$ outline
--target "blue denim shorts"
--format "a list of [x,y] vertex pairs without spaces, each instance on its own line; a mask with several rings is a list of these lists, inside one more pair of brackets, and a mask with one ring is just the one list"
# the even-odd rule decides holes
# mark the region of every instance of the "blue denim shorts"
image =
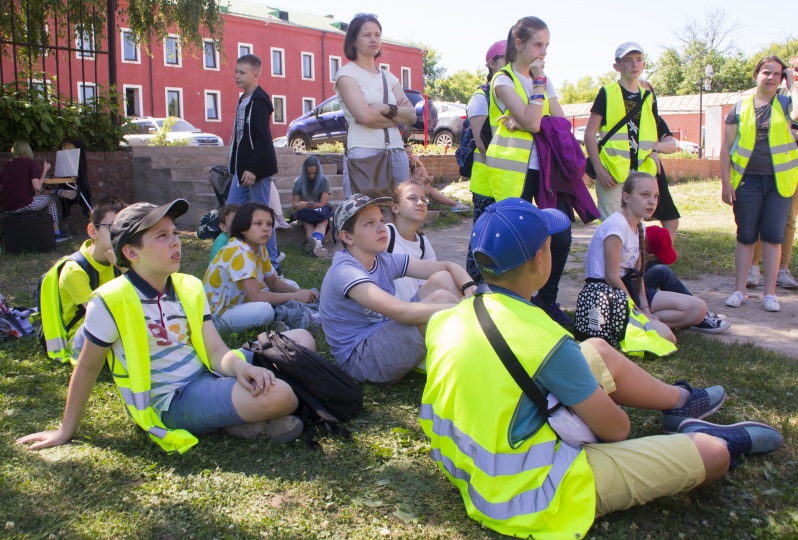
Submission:
[[736,199],[733,206],[734,215],[737,226],[737,241],[742,244],[755,244],[760,237],[763,242],[773,244],[782,244],[785,236],[785,229],[792,199],[783,197],[778,192],[775,181],[775,177],[771,175],[745,175],[735,191]]

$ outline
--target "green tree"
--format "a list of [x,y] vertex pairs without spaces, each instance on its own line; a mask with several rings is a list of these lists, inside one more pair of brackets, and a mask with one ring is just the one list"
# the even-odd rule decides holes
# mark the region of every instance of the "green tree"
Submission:
[[617,79],[617,74],[614,70],[599,76],[595,79],[590,76],[581,77],[574,85],[566,80],[558,90],[558,98],[561,104],[567,104],[593,102],[600,88]]
[[486,79],[486,70],[480,69],[475,72],[471,72],[466,70],[459,70],[450,76],[439,79],[432,95],[434,99],[445,101],[467,103],[474,92]]
[[773,41],[761,50],[751,56],[749,63],[750,69],[748,75],[752,76],[755,65],[762,57],[773,55],[777,56],[787,63],[792,56],[798,55],[798,38],[791,36],[787,36],[781,41]]
[[681,58],[678,51],[673,48],[667,48],[660,56],[654,64],[647,67],[650,74],[650,82],[658,95],[678,95],[678,91],[684,77]]
[[409,44],[422,50],[422,66],[424,78],[424,93],[430,95],[434,95],[436,86],[439,80],[445,76],[446,72],[446,68],[440,65],[440,53],[428,45],[418,42],[411,42]]

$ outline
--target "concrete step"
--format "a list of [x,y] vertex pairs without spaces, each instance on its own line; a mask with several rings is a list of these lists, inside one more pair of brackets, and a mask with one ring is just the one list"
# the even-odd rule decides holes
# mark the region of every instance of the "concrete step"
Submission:
[[[277,175],[272,177],[272,180],[279,191],[291,191],[293,188],[294,182],[297,176],[289,176]],[[329,179],[331,187],[339,187],[343,186],[343,176],[335,174],[327,175],[325,176]]]

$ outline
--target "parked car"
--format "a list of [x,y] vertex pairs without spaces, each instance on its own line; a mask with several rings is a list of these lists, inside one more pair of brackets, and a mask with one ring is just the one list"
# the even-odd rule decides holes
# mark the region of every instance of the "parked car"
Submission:
[[[223,146],[225,142],[218,136],[213,134],[205,133],[188,122],[178,117],[176,123],[166,135],[168,141],[172,141],[185,139],[189,139],[189,146]],[[147,146],[151,144],[153,138],[162,131],[166,118],[140,118],[130,121],[138,130],[123,137],[128,146]]]
[[[345,143],[346,137],[346,120],[338,96],[332,96],[324,101],[312,110],[293,120],[289,125],[287,133],[288,145],[296,151],[307,151],[321,144],[338,142]],[[404,141],[423,137],[424,121],[424,103],[423,96],[420,92],[408,89],[404,92],[416,108],[417,122],[411,126],[399,126]],[[437,123],[437,112],[435,107],[430,101],[429,132],[431,137]]]
[[[580,145],[584,146],[584,136],[586,128],[585,126],[575,128],[574,132],[574,136],[576,140],[580,143]],[[601,140],[601,135],[597,131],[596,136],[597,143]]]
[[273,139],[273,144],[275,148],[287,147],[288,145],[288,141],[286,137],[282,136],[283,137],[278,137]]
[[698,154],[699,149],[699,145],[695,143],[684,140],[680,140],[678,146],[679,150],[687,153],[694,154]]
[[439,145],[443,146],[447,145],[452,146],[459,143],[462,138],[463,132],[463,123],[467,117],[465,105],[460,103],[442,102],[435,101],[435,106],[437,110],[438,118],[437,124],[434,130],[433,143]]

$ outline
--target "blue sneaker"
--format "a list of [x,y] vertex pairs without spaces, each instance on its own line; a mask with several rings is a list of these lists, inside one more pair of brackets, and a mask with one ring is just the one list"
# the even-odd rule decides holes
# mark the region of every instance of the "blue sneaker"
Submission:
[[539,307],[553,320],[564,328],[570,328],[574,327],[574,323],[573,319],[560,309],[560,305],[556,302],[550,305],[544,305],[539,296],[540,295],[535,295],[530,299],[532,303]]
[[731,468],[738,466],[737,460],[738,456],[772,452],[780,447],[783,442],[783,437],[775,428],[762,423],[747,421],[729,425],[720,425],[697,419],[685,419],[678,427],[678,432],[683,434],[694,433],[703,433],[717,437],[725,441],[731,456]]
[[674,383],[674,386],[685,388],[690,394],[687,402],[683,407],[662,411],[663,416],[662,421],[662,428],[664,433],[676,433],[681,422],[687,418],[702,419],[714,413],[722,406],[727,396],[725,390],[722,386],[712,386],[705,389],[700,389],[694,388],[685,381],[681,380]]

